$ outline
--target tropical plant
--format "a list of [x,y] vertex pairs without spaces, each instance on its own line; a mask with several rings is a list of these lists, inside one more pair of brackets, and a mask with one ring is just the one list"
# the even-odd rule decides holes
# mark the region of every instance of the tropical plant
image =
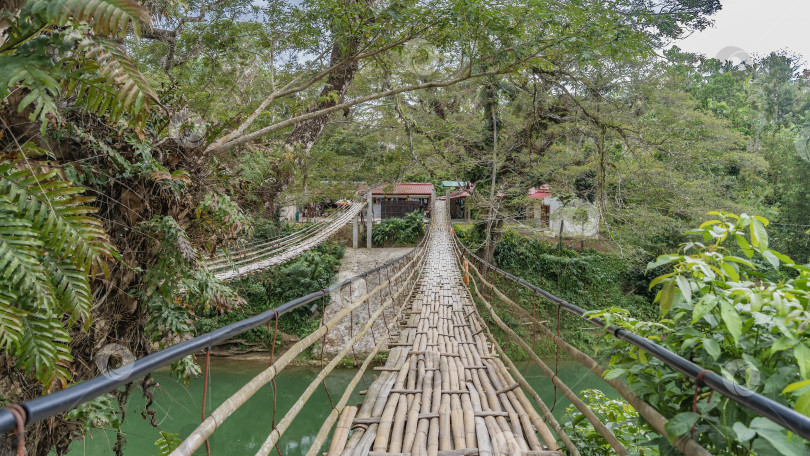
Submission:
[[155,443],[155,445],[159,451],[158,456],[167,456],[173,452],[182,442],[178,434],[164,431],[160,431],[160,437]]
[[[637,456],[656,456],[660,454],[658,449],[648,444],[655,438],[656,434],[644,426],[636,410],[623,400],[611,399],[599,390],[589,389],[581,391],[579,396],[583,401],[625,447],[630,455]],[[562,421],[571,440],[584,456],[607,456],[615,454],[610,446],[588,421],[584,415],[572,405],[566,408]]]
[[420,211],[413,211],[400,218],[391,218],[382,220],[379,224],[375,225],[372,230],[372,238],[373,242],[379,245],[385,245],[389,244],[400,245],[407,245],[414,244],[425,232],[424,214]]
[[216,250],[219,245],[230,242],[245,234],[250,235],[251,224],[249,220],[239,207],[228,195],[208,193],[197,206],[195,214],[202,236],[208,239],[206,247],[210,251]]
[[125,49],[113,38],[122,38],[131,30],[138,36],[141,22],[148,24],[151,20],[146,9],[134,0],[29,0],[16,10],[1,9],[0,23],[6,26],[0,35],[0,98],[7,103],[10,93],[19,91],[22,95],[16,107],[20,113],[31,107],[29,118],[40,121],[43,133],[50,121],[62,119],[57,104],[58,99],[66,99],[90,112],[108,115],[113,122],[124,118],[139,131],[147,119],[150,106],[158,104],[157,95],[127,55]]
[[122,425],[120,416],[116,413],[118,408],[115,398],[111,395],[105,394],[83,404],[67,413],[67,417],[80,423],[82,427],[83,432],[88,433],[92,428],[117,429]]
[[[667,265],[672,271],[653,279],[649,288],[660,286],[656,296],[662,318],[656,322],[637,321],[620,309],[595,312],[588,315],[605,318],[608,324],[621,325],[708,369],[810,416],[810,341],[807,330],[810,325],[810,265],[796,265],[789,257],[769,248],[768,220],[762,217],[711,211],[716,218],[687,233],[701,238],[683,245],[680,253],[661,256],[647,267],[652,269]],[[738,455],[782,454],[792,456],[804,455],[810,447],[806,441],[722,395],[701,391],[692,380],[678,374],[638,349],[615,341],[607,377],[625,376],[633,388],[646,400],[671,419],[667,429],[673,437],[694,430],[694,437],[711,452]]]
[[[142,224],[144,230],[153,235],[155,241],[153,245],[156,261],[145,269],[139,294],[149,313],[149,319],[146,325],[147,333],[153,342],[157,342],[161,348],[175,344],[191,336],[194,331],[192,314],[212,311],[225,312],[242,303],[242,299],[229,287],[215,278],[213,273],[199,266],[200,253],[190,242],[185,231],[180,227],[175,219],[167,216],[154,218]],[[191,376],[199,374],[200,370],[190,355],[173,364],[171,370],[187,382]]]
[[85,189],[60,178],[57,169],[48,169],[36,161],[29,161],[28,157],[42,152],[27,144],[16,159],[3,159],[0,163],[0,348],[15,358],[18,366],[33,373],[44,385],[64,387],[71,376],[69,364],[72,360],[69,331],[79,322],[84,330],[90,329],[93,301],[89,280],[93,275],[106,270],[105,259],[113,257],[114,253],[101,221],[91,216],[96,209],[87,205],[94,199],[83,195]]

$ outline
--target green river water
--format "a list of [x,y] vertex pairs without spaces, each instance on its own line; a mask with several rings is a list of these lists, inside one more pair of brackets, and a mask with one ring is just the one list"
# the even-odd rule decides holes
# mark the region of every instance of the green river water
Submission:
[[[153,408],[156,412],[158,428],[153,427],[141,417],[144,401],[139,388],[133,388],[127,408],[127,415],[123,428],[127,441],[123,454],[129,456],[152,456],[158,453],[155,444],[161,430],[187,436],[200,422],[203,378],[192,379],[188,388],[168,375],[168,371],[157,371],[154,376],[161,386],[155,388]],[[272,428],[273,387],[269,384],[264,387],[217,429],[210,440],[212,455],[252,455],[260,447]],[[282,438],[280,448],[284,456],[301,456],[305,454],[331,408],[324,389],[320,387]],[[252,361],[224,358],[212,358],[209,397],[206,408],[211,411],[267,366],[265,361]],[[277,392],[277,422],[317,375],[319,369],[311,367],[290,367],[276,377]],[[575,393],[588,388],[600,389],[612,398],[617,396],[605,383],[587,369],[571,361],[559,361],[559,376]],[[98,431],[72,445],[71,455],[112,455],[112,447],[115,442],[115,431]],[[551,383],[536,366],[530,365],[525,376],[549,407],[554,402],[554,391]],[[333,399],[336,403],[356,371],[350,369],[334,370],[325,380]],[[554,414],[560,419],[569,403],[559,392]],[[354,404],[363,401],[356,391],[366,389],[361,381],[348,404]],[[204,446],[194,454],[205,455]],[[369,385],[372,379],[370,372],[365,378]],[[546,361],[553,369],[554,359]],[[323,447],[324,452],[328,447],[328,442]],[[520,363],[521,370],[525,363]]]

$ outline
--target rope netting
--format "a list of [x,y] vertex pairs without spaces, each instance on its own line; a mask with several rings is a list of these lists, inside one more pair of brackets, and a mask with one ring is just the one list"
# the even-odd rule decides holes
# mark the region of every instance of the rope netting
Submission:
[[[490,317],[494,324],[506,337],[506,342],[511,341],[519,345],[534,363],[552,383],[554,388],[554,401],[546,419],[555,420],[551,414],[558,402],[557,393],[561,392],[588,421],[617,454],[629,454],[611,431],[593,412],[558,376],[559,370],[560,350],[596,374],[629,403],[660,435],[667,436],[666,426],[669,421],[649,404],[645,402],[634,393],[619,379],[604,379],[605,368],[592,358],[564,340],[560,333],[563,306],[560,301],[551,301],[539,292],[481,259],[470,251],[456,238],[455,247],[459,260],[468,262],[473,273],[471,277],[471,292],[477,297],[476,301]],[[536,354],[535,343],[538,331],[555,344],[555,362],[553,370]],[[510,319],[514,316],[531,324],[533,341],[531,346],[500,318],[505,313],[509,313]],[[698,455],[705,456],[710,454],[696,442],[691,434],[687,433],[676,438],[673,445],[687,455]],[[555,329],[550,329],[545,321],[539,320],[537,301],[538,297],[550,304],[556,314]],[[518,288],[531,295],[530,303],[520,299]],[[508,344],[505,350],[500,348],[492,337],[492,341],[503,358],[507,360]],[[504,291],[507,283],[511,285],[511,298]],[[559,436],[563,437],[557,430],[558,423],[552,425]],[[574,454],[572,448],[567,449]],[[500,309],[504,304],[506,309]]]
[[[552,412],[559,403],[558,394],[571,402],[617,455],[629,454],[610,429],[559,377],[560,357],[564,355],[588,368],[627,401],[656,432],[667,437],[667,419],[654,407],[640,398],[619,378],[605,379],[605,367],[565,339],[560,327],[569,327],[573,318],[585,327],[602,329],[651,353],[671,367],[676,354],[654,350],[655,343],[584,317],[584,311],[480,259],[459,241],[448,221],[428,230],[422,242],[407,255],[332,287],[298,299],[270,311],[147,357],[139,361],[128,381],[189,353],[205,353],[201,423],[171,454],[176,456],[192,454],[204,444],[210,455],[209,437],[235,412],[269,382],[272,386],[271,430],[255,454],[265,456],[274,450],[281,456],[280,440],[313,396],[322,388],[332,407],[306,455],[317,456],[334,428],[328,455],[365,456],[417,454],[426,447],[439,456],[461,456],[478,444],[476,454],[497,453],[507,447],[521,454],[560,454],[562,447],[573,456],[580,454]],[[270,365],[210,412],[210,346],[263,324],[272,335]],[[358,214],[364,205],[358,202],[325,221],[291,237],[250,245],[229,266],[232,273],[277,259],[318,242],[324,233],[337,229]],[[301,354],[315,347],[320,342],[320,371],[279,420],[276,376]],[[320,326],[276,358],[279,319],[288,311],[313,302],[320,307]],[[359,369],[336,402],[327,386],[326,377],[348,356]],[[696,380],[692,410],[697,410],[700,388],[730,396],[716,384],[712,371],[683,364],[673,368]],[[550,381],[555,393],[550,408],[524,377],[530,364],[535,364]],[[26,414],[40,421],[46,413],[34,406],[6,407],[16,420],[18,436],[22,443]],[[709,453],[694,440],[694,427],[671,442],[684,454],[705,456]],[[325,349],[329,332],[348,321],[348,335],[328,361]],[[366,398],[377,397],[377,402],[366,400],[360,408],[347,404],[360,381],[366,385]],[[538,356],[538,342],[553,342],[555,355],[553,368]],[[521,350],[530,358],[520,370],[508,356],[511,349]],[[356,344],[370,337],[373,346],[360,365]],[[366,383],[365,372],[376,359],[381,376],[370,385]],[[108,383],[85,395],[88,400],[125,383]],[[327,296],[340,298],[335,312],[327,313]],[[423,410],[411,407],[414,396],[421,397]],[[50,416],[66,409],[61,405],[50,407]],[[517,334],[520,327],[530,330],[529,337]],[[384,350],[390,355],[384,363],[380,355]],[[211,264],[225,264],[221,257]],[[498,431],[511,428],[514,434]],[[453,267],[453,274],[443,273]]]
[[241,244],[229,251],[221,253],[212,259],[207,261],[206,265],[219,280],[231,280],[281,264],[294,258],[326,241],[342,227],[353,220],[363,209],[366,203],[358,202],[344,207],[338,210],[329,218],[318,222],[285,236],[265,241],[248,244]]

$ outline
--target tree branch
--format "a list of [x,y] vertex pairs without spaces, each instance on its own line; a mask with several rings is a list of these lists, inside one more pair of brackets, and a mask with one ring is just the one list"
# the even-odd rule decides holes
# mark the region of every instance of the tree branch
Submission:
[[[300,75],[294,78],[282,88],[277,91],[273,91],[237,128],[215,142],[209,147],[208,151],[217,151],[221,147],[244,133],[255,121],[262,112],[275,100],[284,97],[306,90],[323,78],[347,65],[357,61],[378,55],[415,38],[425,31],[428,27],[425,27],[416,32],[375,50],[364,52],[348,58],[317,73],[304,83],[296,87],[292,87],[295,83],[299,81],[303,75]],[[330,49],[320,54],[316,60],[323,58]]]
[[269,126],[220,144],[214,144],[206,150],[206,153],[218,153],[248,142],[254,139],[310,119],[342,110],[356,105],[406,92],[431,88],[447,87],[471,79],[503,73],[507,70],[495,70],[479,73],[468,73],[451,79],[406,86],[361,97],[323,109],[303,114]]

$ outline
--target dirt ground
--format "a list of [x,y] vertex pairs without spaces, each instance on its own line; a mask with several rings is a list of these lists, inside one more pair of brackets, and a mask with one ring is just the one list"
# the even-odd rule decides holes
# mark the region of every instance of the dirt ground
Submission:
[[[408,248],[386,248],[360,249],[346,248],[335,283],[344,281],[366,271],[398,258],[412,250],[409,246]],[[368,314],[373,314],[380,304],[379,300],[372,299],[368,307],[364,305],[354,312],[353,319],[345,318],[327,334],[325,344],[325,356],[330,357],[336,355],[340,350],[342,345],[361,329],[366,323]],[[365,280],[358,280],[352,283],[350,299],[347,286],[339,293],[332,293],[331,302],[327,308],[325,317],[327,321],[354,300],[359,299],[366,294],[366,289],[372,289],[387,278],[383,275],[372,274]],[[385,331],[385,325],[382,319],[378,319],[372,329],[361,338],[355,346],[355,352],[358,357],[365,356],[371,351]],[[391,309],[385,312],[387,322],[394,317],[395,311]],[[353,356],[351,352],[347,356]]]

